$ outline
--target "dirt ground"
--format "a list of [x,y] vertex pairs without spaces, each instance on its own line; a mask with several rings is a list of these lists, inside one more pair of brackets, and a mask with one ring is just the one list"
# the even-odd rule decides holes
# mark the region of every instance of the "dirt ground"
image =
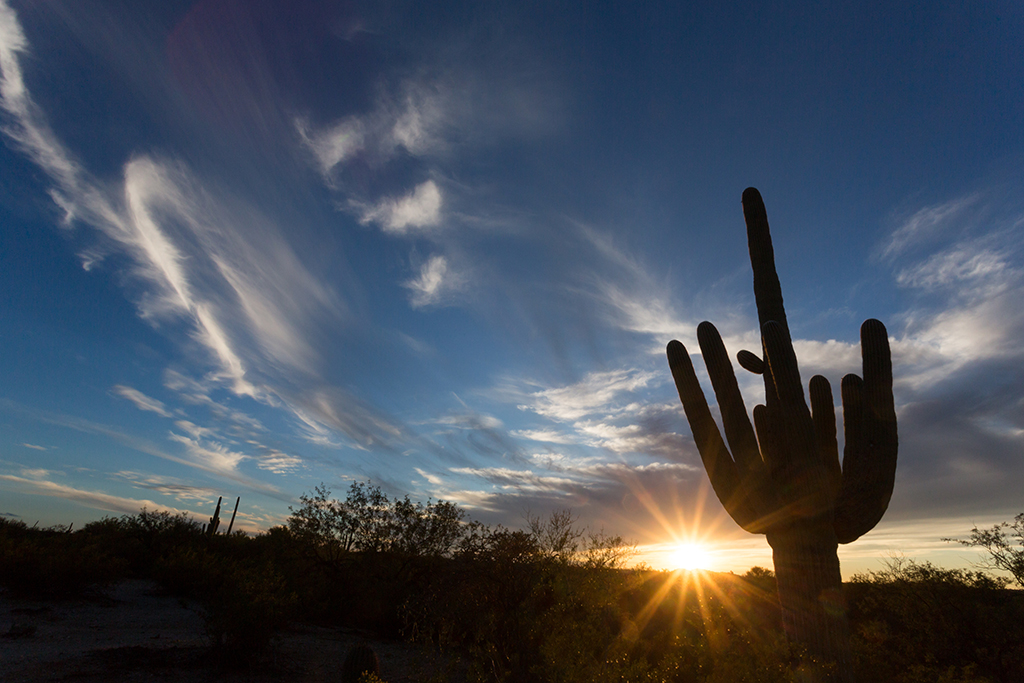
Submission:
[[0,591],[0,681],[7,683],[63,682],[72,681],[86,683],[102,681],[175,683],[284,681],[304,683],[341,681],[341,666],[349,646],[359,643],[369,644],[379,656],[382,679],[390,683],[463,682],[455,664],[428,649],[404,642],[375,640],[353,630],[297,625],[282,633],[269,654],[229,666],[212,655],[198,606],[161,593],[152,581],[125,581],[84,599],[64,601],[41,601],[16,599]]

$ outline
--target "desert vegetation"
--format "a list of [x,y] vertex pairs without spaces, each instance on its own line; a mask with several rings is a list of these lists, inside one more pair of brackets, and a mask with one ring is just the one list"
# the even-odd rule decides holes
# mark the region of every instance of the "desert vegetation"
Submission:
[[[709,572],[669,572],[628,565],[632,548],[623,539],[581,529],[569,511],[524,520],[523,530],[474,523],[455,503],[391,499],[371,483],[355,483],[341,501],[322,485],[304,497],[284,525],[255,536],[204,533],[203,525],[182,515],[148,511],[93,522],[76,531],[66,527],[36,528],[11,520],[0,521],[0,578],[9,593],[58,600],[77,597],[124,578],[153,578],[171,593],[201,604],[212,651],[240,665],[273,655],[275,634],[295,623],[356,627],[381,638],[407,639],[444,652],[459,663],[460,681],[642,682],[802,681],[810,656],[785,640],[774,572],[756,567],[742,576]],[[857,576],[842,586],[850,621],[853,673],[861,681],[994,683],[1024,680],[1024,646],[1017,627],[1024,616],[1024,593],[1007,588],[1007,581],[981,571],[948,570],[896,557],[881,571]]]

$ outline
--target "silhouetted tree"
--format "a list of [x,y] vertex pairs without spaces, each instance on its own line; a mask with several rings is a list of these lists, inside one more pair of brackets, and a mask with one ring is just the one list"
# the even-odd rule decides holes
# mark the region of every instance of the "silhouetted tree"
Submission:
[[879,320],[867,320],[861,327],[863,378],[851,374],[843,378],[841,391],[844,412],[845,454],[840,466],[832,390],[826,378],[816,375],[810,382],[810,410],[806,401],[784,309],[765,208],[758,190],[749,187],[742,195],[761,336],[763,356],[742,350],[737,357],[741,366],[764,377],[766,402],[754,408],[752,428],[726,349],[715,326],[705,321],[697,329],[698,340],[719,405],[731,454],[713,418],[685,347],[678,341],[670,342],[667,349],[669,363],[692,433],[716,495],[736,522],[747,531],[765,534],[772,549],[784,627],[789,638],[832,671],[816,675],[830,680],[851,681],[849,631],[842,600],[837,544],[851,542],[875,526],[886,510],[894,484],[898,441],[892,387],[892,367],[886,329]]
[[[956,542],[966,546],[984,548],[989,554],[989,559],[981,564],[984,568],[1009,572],[1020,587],[1024,588],[1024,512],[1016,516],[1013,523],[1004,522],[985,530],[979,530],[976,526],[972,529],[970,538],[966,540],[948,538],[944,541]],[[1012,532],[1007,535],[1006,530]]]
[[334,561],[353,551],[372,552],[389,552],[428,557],[450,556],[466,531],[462,522],[466,513],[454,503],[445,501],[412,502],[408,496],[393,501],[376,486],[369,483],[352,483],[345,501],[332,500],[330,490],[322,484],[300,498],[301,505],[298,509],[292,508],[288,521],[289,530],[297,537],[308,541],[327,559]]

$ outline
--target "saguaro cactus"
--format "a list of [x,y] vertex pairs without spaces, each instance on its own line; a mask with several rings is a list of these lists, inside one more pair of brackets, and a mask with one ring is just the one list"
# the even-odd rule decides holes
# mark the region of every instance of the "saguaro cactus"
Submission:
[[218,529],[220,522],[219,518],[221,509],[222,497],[218,497],[218,502],[215,509],[214,514],[211,518],[206,530],[207,535],[211,536],[215,535]]
[[887,508],[894,485],[898,443],[892,387],[892,368],[886,329],[880,321],[869,319],[861,327],[863,378],[850,373],[841,383],[845,440],[844,459],[840,466],[831,385],[822,375],[809,381],[810,410],[807,406],[786,318],[764,203],[757,189],[749,188],[742,195],[764,356],[740,350],[737,361],[747,370],[764,376],[766,402],[754,408],[752,428],[721,336],[709,321],[698,326],[698,341],[721,412],[728,448],[713,418],[685,347],[676,340],[667,346],[669,364],[698,449],[715,493],[734,520],[748,532],[765,534],[772,548],[784,626],[790,641],[804,648],[822,666],[816,677],[827,680],[853,681],[849,665],[849,634],[842,597],[837,544],[852,542],[875,526]]

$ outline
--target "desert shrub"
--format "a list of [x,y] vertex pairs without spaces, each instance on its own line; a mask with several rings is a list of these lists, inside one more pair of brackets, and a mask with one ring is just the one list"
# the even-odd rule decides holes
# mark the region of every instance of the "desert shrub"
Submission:
[[851,618],[857,662],[862,680],[887,680],[909,683],[940,680],[961,682],[1024,680],[1024,644],[1019,636],[1019,625],[1024,617],[1024,598],[1019,591],[1006,590],[1006,580],[980,572],[944,568],[894,557],[884,570],[856,576],[848,587],[851,598]]
[[0,583],[17,595],[38,598],[66,598],[80,596],[89,589],[115,581],[126,573],[124,563],[89,536],[60,525],[44,529],[30,528],[20,521],[0,520]]
[[203,538],[201,525],[184,513],[174,514],[168,511],[152,511],[142,508],[138,514],[109,517],[86,524],[80,532],[123,562],[132,576],[143,578],[151,576],[155,564],[163,557],[181,548],[198,544]]
[[203,616],[212,644],[226,653],[244,655],[259,653],[267,649],[273,637],[290,619],[296,600],[279,574],[271,564],[254,560],[236,559],[201,548],[183,548],[161,559],[155,568],[155,577],[173,593],[197,600],[202,606]]

